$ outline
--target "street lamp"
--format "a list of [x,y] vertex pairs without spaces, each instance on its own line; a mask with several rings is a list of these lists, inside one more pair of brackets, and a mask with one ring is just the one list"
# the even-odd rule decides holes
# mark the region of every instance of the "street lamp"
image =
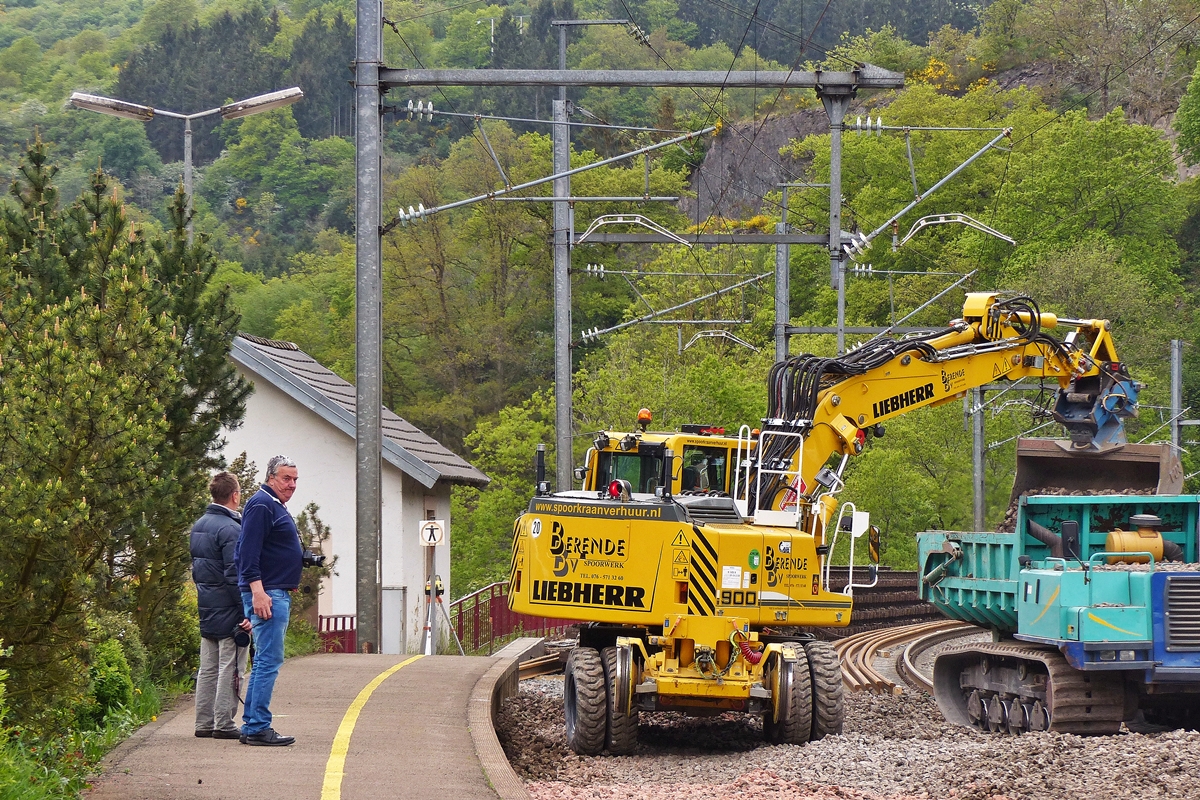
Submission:
[[[494,35],[496,18],[492,17],[484,18],[490,22],[490,55],[494,61]],[[476,24],[480,26],[485,19],[477,19]]]
[[73,92],[68,102],[75,107],[125,119],[145,122],[158,115],[184,120],[184,185],[187,202],[187,228],[189,245],[193,239],[192,204],[192,120],[218,114],[225,120],[231,120],[287,106],[303,98],[303,92],[298,86],[287,89],[256,96],[208,110],[191,114],[182,114],[106,97],[78,92]]

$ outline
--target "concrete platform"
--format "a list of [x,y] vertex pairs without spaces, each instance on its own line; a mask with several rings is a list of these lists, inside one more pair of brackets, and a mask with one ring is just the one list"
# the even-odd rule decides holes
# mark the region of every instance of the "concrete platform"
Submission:
[[[362,706],[346,747],[347,713],[361,691],[380,675],[411,656],[324,654],[287,660],[282,668],[272,703],[275,730],[297,738],[289,747],[250,747],[233,740],[202,739],[194,737],[194,704],[188,699],[124,742],[105,759],[102,774],[84,796],[92,800],[242,800],[255,797],[333,800],[460,798],[464,800],[519,800],[528,796],[500,750],[491,725],[492,712],[505,692],[515,687],[518,654],[540,648],[540,640],[522,640],[493,657],[434,656],[417,658],[380,682]],[[340,782],[326,773],[338,771],[330,757],[341,725],[345,759]]]

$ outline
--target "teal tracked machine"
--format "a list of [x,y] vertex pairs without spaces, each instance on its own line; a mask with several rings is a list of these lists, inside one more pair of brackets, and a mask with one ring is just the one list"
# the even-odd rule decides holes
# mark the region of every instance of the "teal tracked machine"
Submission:
[[1115,734],[1125,722],[1135,729],[1142,723],[1172,727],[1194,727],[1200,724],[1200,568],[1197,549],[1200,497],[1193,495],[1109,495],[1083,496],[1028,495],[1020,497],[1015,532],[927,532],[919,535],[920,594],[948,617],[973,623],[992,631],[992,641],[953,648],[937,657],[934,669],[935,696],[940,709],[949,721],[993,732],[1053,731],[1080,734]]

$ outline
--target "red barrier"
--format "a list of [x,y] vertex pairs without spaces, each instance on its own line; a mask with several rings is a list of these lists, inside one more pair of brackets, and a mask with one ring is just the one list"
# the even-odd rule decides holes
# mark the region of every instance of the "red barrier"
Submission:
[[509,609],[507,600],[508,582],[504,581],[492,584],[452,602],[449,609],[451,622],[465,650],[472,653],[478,653],[485,650],[490,655],[498,644],[503,644],[522,635],[529,636],[562,637],[567,627],[579,623],[572,620],[538,617],[514,612]]
[[357,649],[356,615],[335,615],[325,616],[318,616],[318,631],[322,652],[332,652],[355,653]]

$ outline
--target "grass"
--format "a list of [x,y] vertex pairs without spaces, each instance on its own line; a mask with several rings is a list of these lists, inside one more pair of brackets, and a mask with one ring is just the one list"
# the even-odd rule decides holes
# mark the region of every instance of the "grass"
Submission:
[[100,727],[92,730],[69,730],[50,738],[37,738],[19,730],[0,731],[0,800],[64,800],[77,797],[86,787],[102,757],[144,724],[156,720],[163,707],[190,688],[190,681],[177,683],[163,688],[147,683],[136,688],[132,703],[109,712]]
[[[51,738],[37,737],[18,729],[0,729],[0,800],[74,800],[87,788],[101,759],[117,745],[142,726],[157,719],[158,714],[179,696],[194,689],[190,676],[165,687],[159,687],[147,682],[136,688],[130,705],[115,709],[106,715],[101,726],[90,730],[67,730]],[[289,657],[319,652],[319,635],[305,620],[291,620],[285,641],[285,656]]]
[[286,633],[284,645],[284,659],[298,656],[320,652],[320,639],[318,633],[307,620],[300,618],[292,618],[289,623]]

